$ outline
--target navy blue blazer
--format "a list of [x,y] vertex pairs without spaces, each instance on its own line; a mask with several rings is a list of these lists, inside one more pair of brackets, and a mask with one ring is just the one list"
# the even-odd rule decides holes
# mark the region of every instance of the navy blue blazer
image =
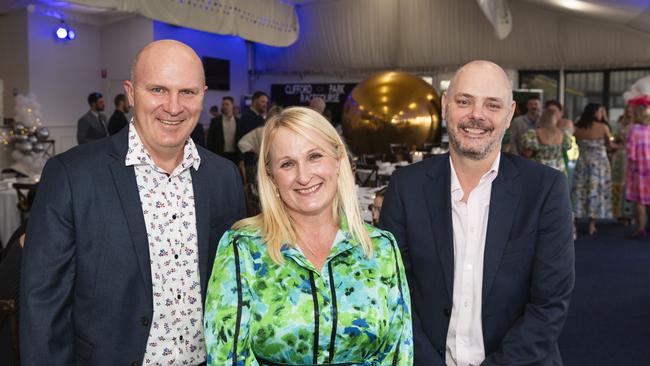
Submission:
[[[153,312],[151,272],[147,233],[133,166],[124,166],[127,149],[128,127],[109,138],[79,146],[47,160],[29,220],[23,257],[20,312],[21,356],[24,365],[135,365],[143,360]],[[199,170],[191,169],[195,206],[201,288],[204,300],[218,242],[223,233],[237,220],[245,216],[243,190],[238,171],[232,163],[197,146],[201,160]]]
[[[484,259],[482,298],[482,324],[486,359],[481,365],[563,365],[556,343],[565,321],[574,284],[574,248],[572,238],[572,218],[566,177],[558,171],[510,154],[502,154],[498,174],[492,185]],[[385,196],[380,217],[382,227],[393,233],[401,249],[412,298],[415,366],[444,365],[448,327],[452,310],[454,263],[454,254],[450,188],[451,178],[449,154],[433,157],[394,172]]]

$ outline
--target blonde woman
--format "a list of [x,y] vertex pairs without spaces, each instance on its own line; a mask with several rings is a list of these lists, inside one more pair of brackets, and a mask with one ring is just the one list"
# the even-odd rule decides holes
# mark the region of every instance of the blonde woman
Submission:
[[293,107],[283,111],[266,122],[258,162],[258,181],[262,214],[238,222],[221,239],[208,288],[204,321],[209,365],[412,365],[412,336],[409,294],[400,255],[393,236],[389,233],[364,224],[361,218],[352,174],[343,143],[331,124],[315,111],[302,107]]
[[522,155],[527,155],[535,161],[561,171],[566,175],[567,173],[563,158],[563,151],[570,149],[571,137],[568,131],[559,128],[557,115],[552,109],[546,109],[543,113],[539,120],[537,128],[528,131],[522,135],[521,147],[523,148]]

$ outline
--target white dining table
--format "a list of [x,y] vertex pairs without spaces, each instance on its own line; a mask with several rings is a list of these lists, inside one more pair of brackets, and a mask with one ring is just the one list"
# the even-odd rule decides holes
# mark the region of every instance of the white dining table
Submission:
[[7,245],[7,242],[16,229],[20,226],[20,213],[17,207],[18,199],[17,194],[12,185],[13,182],[0,181],[0,238],[3,248]]

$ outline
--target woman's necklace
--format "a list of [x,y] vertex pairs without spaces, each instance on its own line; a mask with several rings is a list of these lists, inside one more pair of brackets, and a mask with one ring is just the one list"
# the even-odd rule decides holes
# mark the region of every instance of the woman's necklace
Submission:
[[310,253],[314,258],[320,258],[324,253],[326,258],[329,254],[332,245],[338,231],[338,227],[334,227],[334,229],[328,234],[326,238],[327,240],[323,242],[318,243],[318,248],[314,249],[312,245],[308,244],[309,240],[305,240],[299,237],[298,240],[298,244],[301,249],[306,249],[306,251]]

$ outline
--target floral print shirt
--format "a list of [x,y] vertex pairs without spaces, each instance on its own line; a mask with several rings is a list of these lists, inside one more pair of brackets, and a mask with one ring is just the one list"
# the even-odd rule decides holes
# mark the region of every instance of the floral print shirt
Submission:
[[409,294],[400,254],[392,234],[367,225],[367,230],[374,246],[373,256],[367,259],[359,242],[344,228],[338,232],[330,253],[320,273],[296,246],[286,245],[282,248],[284,263],[279,265],[272,261],[260,236],[255,232],[245,229],[226,232],[220,241],[208,289],[204,314],[208,365],[304,365],[327,364],[358,365],[413,365],[413,345]]
[[202,321],[202,302],[198,262],[198,247],[193,189],[190,168],[199,169],[200,159],[197,149],[190,138],[185,144],[183,160],[170,175],[156,165],[142,143],[132,122],[129,126],[129,146],[125,161],[127,166],[134,166],[139,194],[147,232],[152,279],[153,313],[145,354],[142,365],[196,365],[206,360]]

